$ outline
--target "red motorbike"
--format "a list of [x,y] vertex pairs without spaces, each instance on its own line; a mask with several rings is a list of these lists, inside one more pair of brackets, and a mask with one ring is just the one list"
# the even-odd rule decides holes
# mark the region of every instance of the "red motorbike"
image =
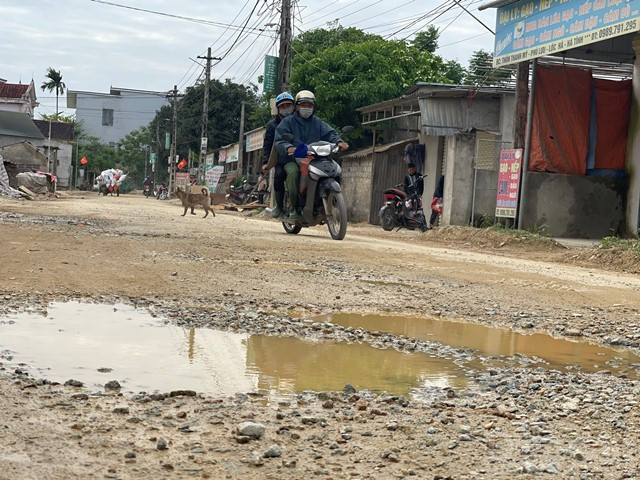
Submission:
[[404,184],[399,184],[387,189],[383,192],[385,203],[379,213],[380,222],[382,227],[385,231],[390,231],[397,227],[398,229],[405,228],[412,230],[418,229],[424,233],[428,228],[423,209],[421,196],[417,192],[415,185],[409,187],[408,192],[403,191]]

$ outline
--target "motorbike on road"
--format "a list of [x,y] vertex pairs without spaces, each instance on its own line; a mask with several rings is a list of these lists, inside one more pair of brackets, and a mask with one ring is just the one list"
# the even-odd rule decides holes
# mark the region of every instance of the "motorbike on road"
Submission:
[[[318,225],[327,224],[330,235],[335,240],[341,240],[345,237],[347,228],[347,210],[340,183],[341,167],[331,156],[339,151],[338,143],[319,141],[307,145],[307,155],[303,158],[296,158],[301,173],[300,192],[301,219],[292,220],[287,217],[281,217],[283,226],[286,232],[290,234],[297,234],[304,228]],[[284,212],[290,211],[289,195],[285,193]],[[292,135],[286,134],[284,138],[295,145],[301,145],[300,141],[296,142]],[[346,133],[353,131],[353,127],[344,127],[341,132]]]
[[[405,228],[412,230],[418,229],[424,233],[428,228],[423,209],[421,196],[418,193],[415,185],[410,186],[406,193],[403,189],[405,184],[399,184],[385,190],[384,189],[383,194],[385,202],[379,213],[380,222],[382,227],[385,231],[390,231],[397,227],[398,229]],[[424,174],[422,178],[427,177]]]
[[145,184],[143,187],[143,195],[147,197],[147,198],[151,196],[152,194],[152,188],[151,184]]
[[163,183],[157,187],[155,193],[156,199],[162,200],[166,200],[168,198],[169,194],[168,188],[166,184],[164,183]]

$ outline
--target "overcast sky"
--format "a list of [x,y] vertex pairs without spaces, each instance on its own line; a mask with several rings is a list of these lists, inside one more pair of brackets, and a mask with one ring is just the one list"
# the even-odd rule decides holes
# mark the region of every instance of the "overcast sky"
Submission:
[[[226,57],[212,69],[212,78],[230,78],[239,83],[257,82],[257,77],[263,73],[264,54],[278,55],[275,27],[265,25],[279,21],[272,0],[260,0],[245,29],[233,49],[227,53],[256,4],[255,0],[99,0],[0,0],[0,37],[3,48],[0,57],[0,77],[11,83],[35,81],[40,106],[36,110],[36,119],[40,113],[50,114],[55,112],[55,95],[40,90],[48,66],[60,71],[68,89],[109,93],[110,86],[145,90],[168,91],[176,84],[181,91],[196,81],[203,69],[191,60],[206,53],[207,47],[212,46],[212,56]],[[427,26],[436,14],[441,15],[431,22],[442,30],[437,53],[447,59],[456,59],[465,67],[472,52],[479,49],[493,51],[493,35],[451,0],[299,0],[295,12],[295,33],[321,27],[336,19],[344,26],[355,26],[368,32],[395,38],[412,38],[413,34]],[[493,30],[495,26],[495,9],[479,12],[477,8],[484,0],[464,0],[463,5]],[[111,3],[206,21],[196,22],[105,4]],[[60,109],[66,108],[66,93],[60,100]]]

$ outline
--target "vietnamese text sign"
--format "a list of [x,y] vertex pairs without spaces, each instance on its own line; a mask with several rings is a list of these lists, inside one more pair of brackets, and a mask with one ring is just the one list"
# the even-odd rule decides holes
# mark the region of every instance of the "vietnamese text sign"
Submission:
[[227,148],[226,153],[226,163],[238,162],[238,144],[235,144]]
[[175,175],[175,186],[185,190],[190,183],[190,177],[189,173],[185,172],[177,172]]
[[521,0],[497,9],[494,57],[494,67],[511,64],[551,54],[640,30],[640,0]]
[[265,67],[264,74],[263,93],[275,93],[277,88],[278,66],[278,57],[267,55],[265,57]]
[[500,217],[515,218],[517,209],[519,189],[522,154],[522,149],[500,150],[500,162],[496,203],[496,211],[495,216]]
[[224,172],[224,166],[214,166],[208,168],[205,174],[205,181],[208,187],[210,192],[215,192],[221,176]]
[[264,140],[264,136],[267,129],[260,129],[260,130],[247,134],[246,139],[245,151],[249,152],[260,149],[263,147]]

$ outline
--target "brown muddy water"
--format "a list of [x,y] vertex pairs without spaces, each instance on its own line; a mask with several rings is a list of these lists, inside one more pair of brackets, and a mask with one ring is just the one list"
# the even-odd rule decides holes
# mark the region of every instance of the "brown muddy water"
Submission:
[[450,360],[375,348],[368,345],[336,342],[314,342],[293,338],[232,333],[203,328],[183,328],[161,322],[145,310],[122,304],[110,305],[70,302],[50,304],[45,315],[33,312],[0,317],[0,360],[8,365],[24,364],[21,368],[28,368],[32,376],[62,383],[70,379],[80,380],[89,388],[101,388],[109,380],[118,380],[126,391],[166,391],[188,389],[211,395],[230,395],[257,391],[276,396],[307,390],[336,391],[351,383],[355,388],[389,392],[393,394],[410,394],[417,388],[432,386],[460,388],[467,384],[464,371]]
[[614,375],[636,379],[640,378],[640,357],[626,350],[610,348],[584,341],[576,341],[557,338],[544,334],[521,334],[508,329],[492,327],[471,323],[444,319],[417,317],[401,317],[385,315],[367,315],[342,313],[313,318],[317,321],[328,321],[341,326],[395,334],[407,337],[436,342],[457,348],[472,349],[485,356],[510,357],[521,355],[540,360],[540,364],[546,368],[561,369],[571,368],[585,372],[609,371]]

